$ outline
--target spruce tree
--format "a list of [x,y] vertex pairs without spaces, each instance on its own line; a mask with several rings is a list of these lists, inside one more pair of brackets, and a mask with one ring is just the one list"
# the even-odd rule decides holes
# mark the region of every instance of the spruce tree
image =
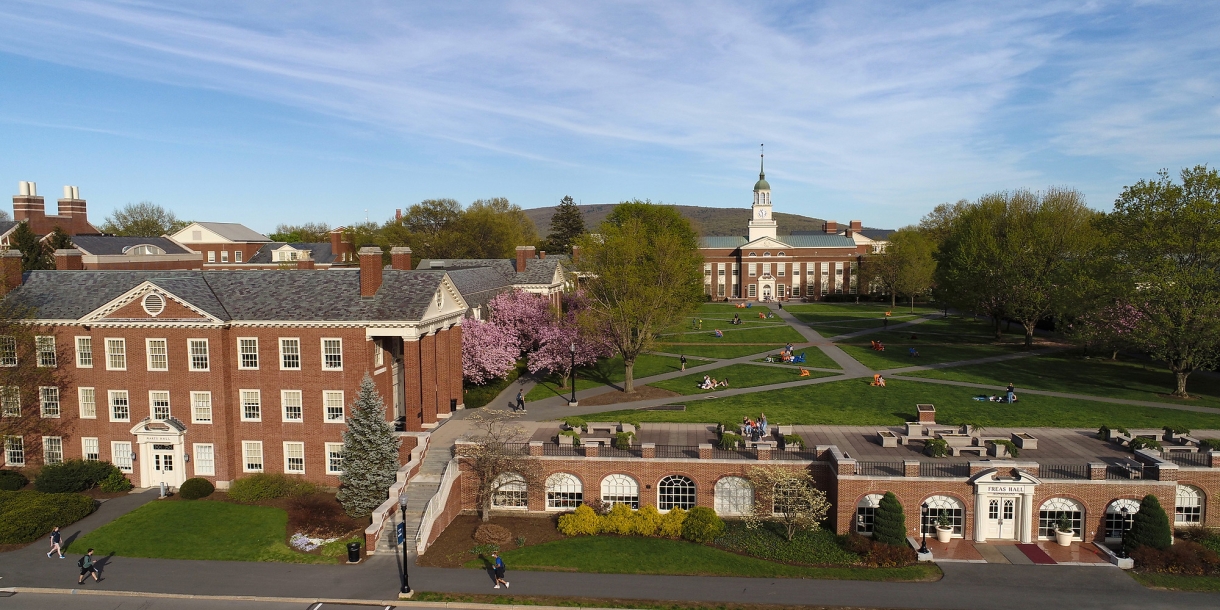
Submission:
[[399,463],[399,439],[395,437],[392,427],[385,419],[386,407],[371,378],[366,374],[362,381],[358,395],[352,404],[343,438],[343,457],[339,491],[337,497],[349,516],[356,518],[366,517],[386,499],[389,487],[395,482]]
[[54,269],[54,261],[52,256],[47,253],[41,238],[30,229],[27,222],[21,222],[14,230],[10,243],[12,248],[21,252],[22,256],[22,271]]
[[873,537],[876,542],[899,546],[907,545],[904,508],[892,492],[886,492],[879,504],[874,517],[873,530]]
[[70,249],[75,247],[70,237],[61,227],[56,226],[51,234],[47,237],[45,250],[48,254],[53,256],[55,251],[61,249]]
[[1124,548],[1129,552],[1141,546],[1148,546],[1161,550],[1168,549],[1172,543],[1172,532],[1167,515],[1161,506],[1156,496],[1149,494],[1143,498],[1138,512],[1132,516],[1132,523],[1124,538]]
[[570,253],[572,244],[575,239],[586,232],[583,215],[571,196],[565,196],[557,207],[551,219],[550,231],[547,238],[548,247],[558,253]]

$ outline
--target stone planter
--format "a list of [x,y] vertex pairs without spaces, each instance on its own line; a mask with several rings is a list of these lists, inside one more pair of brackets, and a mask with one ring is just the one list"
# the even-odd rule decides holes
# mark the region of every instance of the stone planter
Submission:
[[1066,532],[1055,529],[1055,536],[1056,542],[1059,546],[1063,546],[1065,547],[1070,546],[1072,538],[1074,535],[1074,531],[1068,531]]
[[942,543],[946,543],[950,542],[953,530],[952,527],[947,527],[937,526],[936,531],[936,537],[938,541]]
[[1037,439],[1028,433],[1020,432],[1022,433],[1013,433],[1011,436],[1011,441],[1018,447],[1022,449],[1034,450],[1037,449]]

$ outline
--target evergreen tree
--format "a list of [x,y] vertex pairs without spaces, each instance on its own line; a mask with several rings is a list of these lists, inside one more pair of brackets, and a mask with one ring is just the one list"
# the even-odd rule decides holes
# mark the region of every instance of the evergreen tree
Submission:
[[341,483],[337,498],[349,516],[356,518],[366,517],[387,498],[387,490],[396,480],[396,473],[399,467],[399,441],[394,435],[392,427],[385,419],[386,407],[371,378],[366,374],[363,380],[357,397],[352,404],[343,438],[343,455]]
[[1139,511],[1132,517],[1132,523],[1124,538],[1124,547],[1129,552],[1141,546],[1148,546],[1161,550],[1168,549],[1172,543],[1172,532],[1167,515],[1161,506],[1156,496],[1149,494],[1144,497],[1140,505]]
[[48,237],[46,243],[46,249],[47,253],[53,256],[55,251],[61,249],[70,249],[75,247],[71,240],[70,236],[60,227],[56,226],[53,231]]
[[572,244],[575,239],[586,232],[583,215],[571,196],[565,196],[557,207],[551,219],[550,232],[547,238],[548,248],[557,253],[570,253]]
[[873,538],[876,542],[899,546],[907,545],[904,508],[892,492],[886,492],[879,504],[874,517],[873,530]]
[[52,256],[48,254],[39,236],[30,229],[27,222],[21,222],[16,228],[10,240],[11,247],[21,252],[22,256],[22,271],[54,269],[54,261]]

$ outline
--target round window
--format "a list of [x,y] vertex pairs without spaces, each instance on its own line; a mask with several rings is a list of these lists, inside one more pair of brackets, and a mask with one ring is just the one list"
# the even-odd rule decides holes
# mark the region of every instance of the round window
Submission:
[[155,317],[164,311],[165,303],[164,297],[156,293],[150,293],[143,298],[142,305],[145,312],[149,315]]

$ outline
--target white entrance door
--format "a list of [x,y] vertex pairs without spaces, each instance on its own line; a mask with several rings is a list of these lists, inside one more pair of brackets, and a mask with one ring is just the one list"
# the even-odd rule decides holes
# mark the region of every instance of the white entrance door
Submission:
[[772,288],[771,284],[762,284],[761,295],[762,300],[770,300],[772,296]]
[[159,486],[162,482],[171,487],[177,487],[182,481],[181,473],[182,465],[175,452],[173,444],[161,444],[153,443],[151,447],[151,465],[150,482],[153,487]]
[[1008,497],[1001,497],[988,500],[987,521],[987,538],[994,539],[1012,540],[1016,538],[1016,514],[1018,498]]

